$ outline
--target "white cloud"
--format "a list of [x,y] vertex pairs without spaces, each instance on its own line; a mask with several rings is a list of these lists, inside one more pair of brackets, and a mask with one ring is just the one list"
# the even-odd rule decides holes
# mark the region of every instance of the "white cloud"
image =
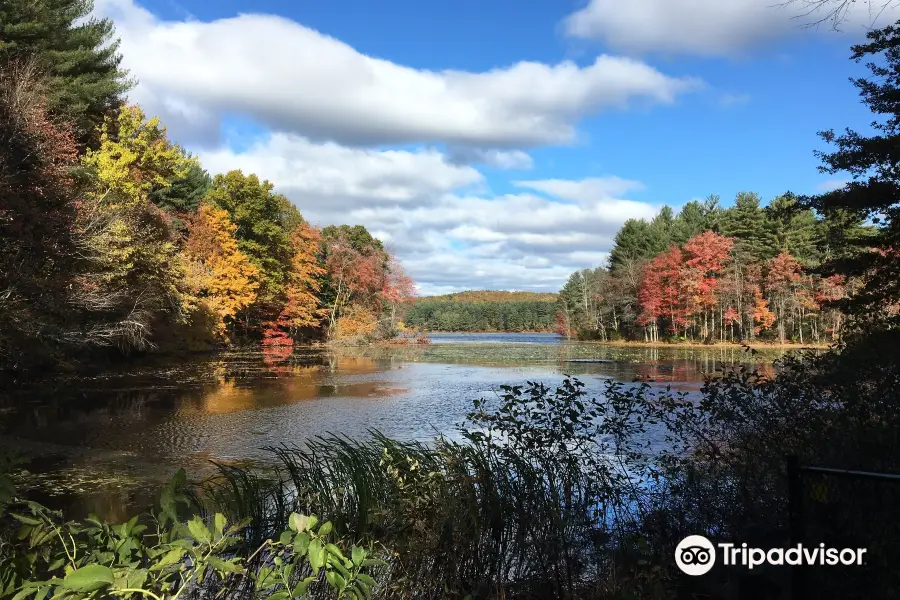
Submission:
[[518,150],[505,151],[496,149],[486,150],[478,148],[464,147],[456,147],[449,150],[449,157],[451,161],[464,164],[480,164],[499,169],[508,170],[526,170],[532,168],[533,162],[532,157],[525,152]]
[[[706,55],[731,55],[788,34],[809,31],[807,26],[827,17],[828,9],[815,11],[815,0],[797,0],[790,2],[763,0],[628,0],[589,0],[587,6],[567,17],[564,23],[565,32],[572,37],[600,40],[609,47],[628,52],[641,53],[652,51]],[[841,25],[841,29],[857,36],[864,36],[866,26],[887,24],[900,17],[900,6],[892,0],[852,2]],[[830,32],[830,22],[821,26]],[[826,6],[834,6],[835,2],[825,2]],[[880,12],[883,4],[888,4],[884,11]]]
[[256,174],[275,183],[281,189],[289,190],[302,208],[305,197],[313,198],[336,210],[343,210],[364,204],[369,205],[412,206],[453,190],[470,186],[480,186],[484,176],[471,166],[452,164],[438,151],[431,149],[417,151],[350,148],[331,142],[315,143],[296,135],[276,133],[243,152],[236,153],[224,148],[212,151],[201,151],[200,157],[205,167],[212,172],[224,172],[234,169]]
[[[701,84],[696,79],[668,77],[639,60],[603,55],[584,67],[567,61],[554,65],[526,62],[478,73],[419,70],[364,55],[344,43],[278,16],[246,15],[214,21],[163,22],[130,0],[96,0],[97,13],[115,18],[125,65],[140,81],[131,98],[145,105],[148,113],[160,115],[175,140],[197,151],[211,173],[239,169],[272,181],[313,224],[363,224],[394,251],[425,293],[472,288],[558,290],[573,270],[603,263],[619,225],[630,217],[653,217],[658,207],[620,197],[643,187],[642,183],[611,176],[579,180],[546,179],[514,182],[522,193],[492,196],[478,165],[507,170],[531,169],[533,161],[527,150],[532,147],[568,143],[577,138],[577,122],[586,115],[639,103],[668,103]],[[235,115],[243,149],[229,148],[221,136]],[[239,129],[249,121],[249,137]]]
[[827,192],[839,189],[845,187],[848,182],[847,180],[826,180],[816,186],[816,189],[821,192]]
[[543,192],[556,197],[579,202],[587,202],[612,196],[624,194],[628,192],[644,189],[644,185],[640,182],[621,178],[616,176],[607,176],[609,177],[588,178],[578,181],[553,179],[547,180],[525,181],[514,181],[514,185]]
[[670,77],[632,58],[602,55],[585,67],[566,60],[554,65],[526,61],[480,73],[450,70],[434,71],[416,69],[362,54],[345,43],[287,19],[271,15],[249,14],[212,21],[165,22],[129,0],[96,0],[96,13],[114,18],[125,65],[140,82],[133,95],[135,99],[162,113],[165,121],[190,128],[190,114],[203,115],[203,120],[229,113],[243,113],[274,130],[288,131],[313,139],[326,139],[348,144],[378,145],[416,143],[443,143],[482,148],[510,149],[571,142],[576,136],[575,125],[581,117],[607,109],[628,107],[632,102],[671,103],[680,94],[699,86],[696,79]]
[[278,191],[286,194],[312,223],[323,225],[338,223],[363,224],[396,253],[412,276],[420,283],[422,292],[469,288],[557,290],[573,270],[603,263],[616,231],[628,217],[652,217],[658,208],[649,204],[618,198],[621,194],[644,187],[640,183],[611,176],[578,181],[542,180],[519,183],[522,188],[539,189],[552,198],[526,193],[491,196],[484,193],[482,175],[472,167],[454,164],[434,148],[411,151],[348,148],[332,143],[319,143],[288,134],[275,134],[240,153],[224,149],[200,152],[201,161],[214,172],[238,168],[274,182]]

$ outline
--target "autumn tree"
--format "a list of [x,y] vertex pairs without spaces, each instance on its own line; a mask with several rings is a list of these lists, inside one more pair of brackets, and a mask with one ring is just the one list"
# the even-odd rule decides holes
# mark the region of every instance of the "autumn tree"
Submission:
[[[330,336],[350,336],[369,335],[377,329],[382,307],[380,293],[384,287],[390,263],[390,255],[384,251],[382,243],[361,226],[331,227],[323,229],[324,260],[327,273],[327,284],[323,289],[323,295],[328,311],[328,328]],[[344,325],[339,327],[341,319],[346,317]]]
[[66,318],[69,283],[78,265],[72,230],[77,200],[69,173],[76,160],[75,140],[70,128],[50,117],[44,100],[42,83],[29,66],[18,65],[0,71],[0,368],[13,368],[31,360],[49,356],[67,325]]
[[239,249],[233,233],[238,229],[230,220],[227,212],[210,205],[202,205],[197,214],[188,224],[188,235],[182,250],[186,265],[187,285],[198,310],[212,312],[215,316],[215,337],[227,341],[226,328],[239,312],[254,302],[259,284],[259,271]]
[[83,328],[78,339],[87,344],[113,346],[126,350],[152,348],[154,323],[167,319],[178,320],[183,317],[182,307],[184,283],[171,216],[151,203],[149,196],[154,189],[167,186],[172,178],[183,175],[195,161],[169,142],[157,118],[146,121],[143,111],[138,106],[127,106],[103,124],[100,147],[83,155],[82,160],[88,183],[84,199],[79,205],[75,222],[77,247],[85,265],[73,284],[72,306],[83,312]]
[[171,187],[173,183],[187,177],[191,170],[199,167],[197,160],[186,153],[183,149],[169,141],[165,128],[157,116],[149,119],[138,105],[123,106],[115,119],[107,119],[102,126],[99,149],[87,151],[82,160],[83,164],[90,169],[99,181],[99,187],[104,194],[110,191],[132,202],[161,198],[158,191]]
[[415,283],[411,277],[407,274],[402,265],[395,257],[391,256],[388,263],[387,273],[383,280],[382,287],[379,293],[381,302],[390,309],[390,314],[388,323],[390,332],[395,332],[397,325],[397,313],[398,307],[413,300],[416,295]]
[[238,169],[223,175],[216,175],[205,200],[227,212],[231,220],[237,227],[235,234],[240,249],[260,271],[261,285],[259,292],[259,305],[254,318],[261,321],[268,319],[267,312],[280,310],[280,299],[284,294],[290,275],[291,259],[294,254],[290,238],[290,230],[285,227],[284,218],[290,213],[287,209],[290,201],[273,191],[274,187],[269,181],[261,181],[255,174],[245,175]]
[[685,259],[682,284],[686,289],[689,304],[687,308],[688,315],[702,315],[701,337],[709,340],[714,333],[716,308],[719,303],[718,293],[721,282],[720,277],[729,259],[729,254],[733,246],[733,240],[710,231],[706,231],[691,238],[684,246]]
[[301,331],[318,328],[328,311],[322,307],[319,295],[326,270],[319,263],[319,255],[321,244],[321,234],[319,230],[303,222],[292,231],[290,241],[293,252],[287,284],[285,288],[285,300],[284,305],[276,320],[269,324],[264,334],[264,339],[272,346],[277,339],[283,345],[292,344]]
[[[775,317],[778,323],[779,339],[783,345],[786,341],[786,329],[790,314],[799,306],[798,295],[798,289],[801,279],[801,267],[795,258],[786,252],[782,252],[770,261],[766,278],[766,287],[771,305],[775,307]],[[802,331],[802,321],[800,325]]]

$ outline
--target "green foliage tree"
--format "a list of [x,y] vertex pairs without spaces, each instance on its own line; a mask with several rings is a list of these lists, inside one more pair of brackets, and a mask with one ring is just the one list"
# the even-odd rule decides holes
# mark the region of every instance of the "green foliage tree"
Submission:
[[331,225],[322,229],[322,236],[326,243],[331,240],[342,238],[346,239],[356,251],[366,253],[373,249],[380,251],[384,250],[382,242],[376,238],[362,225],[348,226],[350,225],[341,225],[337,226]]
[[205,200],[228,212],[230,219],[237,227],[235,234],[240,249],[261,272],[261,288],[259,293],[262,298],[269,301],[284,293],[293,254],[289,229],[285,226],[284,217],[288,213],[284,205],[289,202],[282,196],[273,192],[274,186],[267,181],[260,181],[255,174],[245,175],[238,169],[223,175],[216,175]]
[[651,239],[650,227],[645,219],[628,219],[616,234],[613,247],[610,253],[609,263],[611,268],[616,269],[630,259],[645,258],[652,257],[655,253],[655,245]]
[[775,240],[774,229],[761,205],[761,198],[754,192],[738,192],[733,206],[724,211],[720,224],[720,233],[727,237],[736,238],[736,249],[745,263],[758,262],[770,259],[777,254]]
[[196,212],[202,199],[211,187],[212,179],[205,169],[198,164],[192,164],[183,175],[175,177],[167,186],[161,186],[151,191],[150,196],[151,201],[165,211],[177,214],[190,214]]
[[865,105],[884,120],[873,122],[876,133],[868,137],[848,128],[842,136],[830,130],[819,133],[825,141],[836,146],[835,151],[815,153],[823,162],[820,170],[827,174],[849,173],[853,179],[843,187],[815,197],[805,199],[805,204],[825,215],[843,221],[870,221],[874,226],[871,235],[859,235],[850,228],[851,234],[841,241],[855,252],[830,255],[823,270],[848,276],[864,276],[864,287],[851,301],[858,307],[876,307],[900,301],[900,220],[900,173],[896,149],[900,141],[900,104],[896,101],[900,91],[900,23],[867,33],[868,43],[852,46],[852,60],[858,62],[866,58],[871,76],[853,80]]
[[766,219],[771,225],[775,248],[780,252],[786,252],[797,258],[804,266],[813,266],[820,261],[818,237],[821,233],[821,226],[813,210],[800,207],[796,197],[789,192],[772,200],[764,210]]
[[4,0],[0,5],[0,59],[4,62],[34,60],[47,79],[47,105],[52,114],[71,120],[75,125],[77,138],[82,147],[98,141],[94,134],[107,115],[117,110],[122,103],[124,93],[134,85],[120,65],[121,58],[112,20],[90,17],[93,6],[92,0]]

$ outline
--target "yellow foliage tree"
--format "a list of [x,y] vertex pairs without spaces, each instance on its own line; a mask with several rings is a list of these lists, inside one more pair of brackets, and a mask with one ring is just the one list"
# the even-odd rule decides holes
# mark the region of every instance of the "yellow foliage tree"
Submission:
[[231,319],[241,310],[256,301],[260,272],[239,249],[234,233],[237,228],[230,220],[227,212],[209,205],[201,205],[196,216],[188,226],[189,233],[182,251],[186,267],[188,286],[197,304],[218,316],[215,334],[220,337],[225,337],[226,320]]
[[169,141],[165,127],[161,125],[158,116],[147,120],[144,111],[137,105],[122,106],[115,120],[108,118],[101,130],[100,149],[87,151],[82,160],[84,165],[93,169],[101,184],[101,191],[114,191],[133,202],[145,199],[153,190],[170,186],[173,180],[184,177],[192,167],[198,167],[199,163],[196,158],[189,155],[180,147]]
[[291,233],[291,245],[294,251],[292,258],[288,285],[286,290],[287,302],[282,315],[287,325],[294,330],[305,327],[315,327],[319,325],[326,311],[322,308],[318,294],[321,289],[321,279],[327,270],[319,264],[318,256],[321,240],[321,231],[303,222]]
[[334,333],[334,337],[338,339],[345,338],[365,337],[374,334],[378,327],[378,317],[370,310],[360,306],[351,305],[336,321]]

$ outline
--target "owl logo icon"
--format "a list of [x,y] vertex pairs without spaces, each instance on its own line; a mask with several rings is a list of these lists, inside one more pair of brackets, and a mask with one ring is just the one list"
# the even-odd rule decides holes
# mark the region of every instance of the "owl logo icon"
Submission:
[[687,575],[696,576],[705,574],[711,570],[715,563],[715,547],[707,538],[697,535],[692,535],[683,539],[675,549],[675,558],[677,566]]

